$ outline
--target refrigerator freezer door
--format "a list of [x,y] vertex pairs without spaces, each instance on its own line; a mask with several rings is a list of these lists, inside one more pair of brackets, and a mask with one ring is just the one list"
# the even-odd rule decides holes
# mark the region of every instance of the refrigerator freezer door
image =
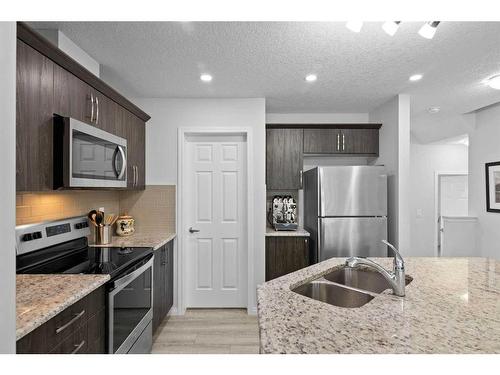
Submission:
[[323,218],[319,219],[319,262],[334,257],[347,257],[351,256],[370,257],[387,257],[387,249],[385,245],[381,243],[381,240],[387,240],[387,217],[363,217],[361,218]]
[[320,193],[320,211],[318,216],[322,217],[355,216],[387,216],[387,176],[384,166],[342,166],[340,167],[323,167],[319,168]]

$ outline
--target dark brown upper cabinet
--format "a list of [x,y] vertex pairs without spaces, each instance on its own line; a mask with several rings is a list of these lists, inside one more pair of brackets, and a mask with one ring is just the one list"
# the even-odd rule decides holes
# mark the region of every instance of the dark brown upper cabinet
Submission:
[[16,142],[16,191],[40,191],[53,189],[53,114],[73,118],[127,139],[128,151],[128,189],[145,189],[145,123],[150,117],[145,113],[67,55],[24,24],[18,22],[17,33]]
[[304,153],[315,154],[328,154],[341,153],[341,131],[338,129],[304,129],[304,147],[303,149]]
[[380,125],[364,124],[362,125],[354,125],[341,127],[317,128],[304,129],[304,154],[342,154],[355,155],[378,156],[379,150],[379,129]]
[[145,125],[143,121],[128,111],[121,111],[121,118],[122,134],[121,136],[127,139],[127,189],[135,190],[145,189]]
[[21,191],[34,190],[51,190],[53,185],[52,162],[52,127],[54,95],[53,90],[53,81],[55,65],[51,60],[40,54],[25,43],[18,41],[17,46],[16,134],[16,189]]
[[275,129],[266,129],[266,182],[268,190],[296,190],[302,188],[303,160],[303,129],[298,129],[279,128]]

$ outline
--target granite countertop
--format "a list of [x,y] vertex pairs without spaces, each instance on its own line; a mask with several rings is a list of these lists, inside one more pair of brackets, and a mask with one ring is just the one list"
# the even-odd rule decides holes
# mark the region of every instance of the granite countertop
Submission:
[[310,233],[304,229],[305,228],[300,227],[295,231],[277,231],[273,228],[268,226],[266,228],[266,236],[288,236],[305,237],[309,237]]
[[139,233],[137,232],[132,235],[125,237],[113,236],[111,243],[106,245],[99,245],[91,244],[88,246],[95,247],[150,247],[155,250],[161,247],[176,237],[176,233],[152,232],[143,232]]
[[[389,289],[359,308],[347,308],[337,307],[296,294],[292,289],[343,265],[346,258],[333,258],[258,286],[258,312],[261,353],[500,353],[500,261],[486,258],[406,258],[406,274],[414,278],[407,287],[405,297],[395,297]],[[392,258],[374,258],[387,269],[392,267]]]
[[39,275],[21,274],[16,276],[16,340],[20,339],[52,318],[65,309],[84,297],[104,284],[110,279],[109,275]]

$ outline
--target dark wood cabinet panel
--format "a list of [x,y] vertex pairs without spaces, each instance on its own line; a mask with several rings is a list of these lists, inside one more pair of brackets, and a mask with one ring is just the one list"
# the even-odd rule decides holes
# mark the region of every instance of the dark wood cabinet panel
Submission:
[[173,305],[173,294],[174,288],[173,282],[174,270],[173,266],[174,260],[174,256],[173,241],[170,241],[166,246],[166,305],[166,310],[165,314],[168,314],[171,309]]
[[87,323],[87,343],[88,341],[87,352],[90,354],[102,354],[106,353],[106,310],[102,309],[89,319]]
[[163,304],[164,306],[163,295],[165,294],[164,287],[165,274],[164,269],[162,265],[164,257],[165,252],[163,247],[156,250],[154,256],[154,266],[153,289],[153,333],[157,330],[161,323],[164,317],[163,314]]
[[17,38],[39,52],[71,74],[90,87],[96,90],[120,105],[123,108],[133,113],[145,122],[149,120],[150,116],[143,111],[112,88],[95,75],[89,71],[48,40],[22,22],[17,22]]
[[121,136],[127,138],[127,152],[128,156],[127,169],[127,188],[140,190],[145,188],[145,126],[144,122],[133,114],[123,109],[120,114],[122,119],[121,124],[122,128],[119,130],[122,134]]
[[288,237],[270,236],[266,238],[266,281],[268,281],[303,268],[309,266],[309,241],[308,237]]
[[338,129],[304,129],[304,153],[319,154],[330,154],[341,153],[340,141],[341,131]]
[[363,155],[378,155],[379,143],[379,130],[376,128],[361,128],[357,129],[352,127],[343,129],[337,128],[331,128],[319,129],[317,128],[304,130],[304,153],[309,154],[345,154],[354,155],[358,154]]
[[298,189],[302,189],[303,155],[303,129],[266,129],[266,182],[268,190]]
[[52,162],[52,132],[53,84],[54,64],[48,59],[21,41],[17,41],[16,122],[16,187],[17,191],[49,190],[53,187]]
[[90,345],[92,352],[104,353],[105,343],[105,291],[103,286],[70,306],[48,321],[16,342],[16,349],[18,354],[25,354],[70,353],[74,351],[80,353],[84,353],[88,351]]
[[342,152],[349,154],[355,154],[378,155],[379,151],[379,129],[344,129],[341,131],[342,135]]
[[173,304],[173,241],[171,241],[155,251],[154,266],[153,303],[153,334],[157,330],[169,312]]
[[71,117],[83,122],[90,124],[92,123],[94,113],[93,112],[91,100],[92,88],[88,85],[58,65],[55,65],[54,76],[54,113],[66,117]]

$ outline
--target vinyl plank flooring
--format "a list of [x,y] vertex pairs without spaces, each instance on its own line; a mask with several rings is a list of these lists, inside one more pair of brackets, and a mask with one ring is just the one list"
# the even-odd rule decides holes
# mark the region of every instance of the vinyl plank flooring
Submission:
[[197,353],[204,354],[259,354],[259,335],[257,317],[248,315],[245,309],[189,309],[184,316],[169,316],[160,326],[154,338],[152,354],[193,354]]

